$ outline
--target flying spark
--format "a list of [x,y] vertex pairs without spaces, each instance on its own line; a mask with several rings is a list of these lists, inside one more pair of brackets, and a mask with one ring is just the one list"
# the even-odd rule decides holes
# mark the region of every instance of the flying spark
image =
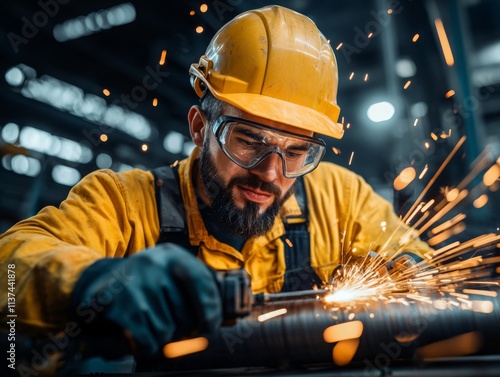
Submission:
[[354,150],[351,154],[349,161],[349,165],[351,165],[353,158],[354,154]]
[[[453,307],[483,313],[491,313],[495,307],[489,297],[496,298],[498,293],[491,288],[499,289],[500,281],[495,274],[500,272],[500,257],[495,249],[500,246],[500,235],[496,233],[486,233],[462,242],[457,241],[439,247],[453,236],[464,231],[466,214],[460,213],[445,221],[441,221],[460,205],[469,199],[478,209],[487,203],[487,195],[479,193],[495,183],[500,176],[500,160],[492,161],[486,152],[476,160],[471,172],[455,187],[446,187],[441,190],[440,198],[431,199],[426,202],[421,201],[441,173],[466,139],[461,138],[406,214],[402,219],[411,228],[400,240],[390,239],[385,243],[401,245],[394,253],[384,248],[376,253],[372,251],[363,257],[349,259],[335,269],[329,281],[322,286],[327,292],[322,298],[323,302],[334,312],[342,308],[348,310],[363,307],[368,310],[370,302],[397,302],[408,306],[413,300],[426,303],[442,311]],[[424,255],[422,261],[404,253],[406,243],[428,231],[428,243],[436,249]],[[483,170],[482,183],[472,188],[467,187],[475,182],[474,178]],[[419,178],[423,177],[428,168],[427,164]],[[350,250],[353,256],[355,250]]]

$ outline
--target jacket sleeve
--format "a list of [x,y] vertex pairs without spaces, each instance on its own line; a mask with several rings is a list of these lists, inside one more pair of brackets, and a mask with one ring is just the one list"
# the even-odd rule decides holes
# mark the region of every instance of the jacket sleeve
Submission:
[[318,168],[307,176],[306,185],[310,199],[308,203],[311,223],[310,229],[313,254],[311,253],[312,265],[322,280],[327,280],[334,266],[339,263],[345,263],[352,257],[356,258],[365,256],[371,250],[389,257],[399,250],[412,252],[421,256],[432,250],[423,240],[414,237],[416,233],[403,223],[394,211],[392,204],[374,191],[372,187],[360,176],[345,168],[324,161]]
[[[74,186],[67,197],[58,208],[50,206],[43,209],[35,216],[19,222],[0,236],[0,265],[7,270],[7,265],[15,265],[15,302],[16,324],[18,331],[36,335],[47,335],[48,331],[64,329],[69,301],[73,287],[84,269],[96,260],[105,257],[123,257],[155,244],[158,238],[158,222],[152,174],[135,169],[129,172],[115,173],[110,170],[101,170],[91,173]],[[7,311],[7,290],[3,288],[0,292],[0,306],[2,313]],[[7,273],[1,272],[1,285],[7,288]]]
[[353,174],[348,196],[351,198],[344,203],[350,208],[346,210],[351,219],[352,251],[354,256],[361,256],[372,250],[390,257],[397,252],[409,251],[423,257],[424,254],[432,250],[428,244],[419,238],[417,232],[402,222],[400,218],[395,212],[392,204],[374,191],[371,186],[366,183],[362,177]]

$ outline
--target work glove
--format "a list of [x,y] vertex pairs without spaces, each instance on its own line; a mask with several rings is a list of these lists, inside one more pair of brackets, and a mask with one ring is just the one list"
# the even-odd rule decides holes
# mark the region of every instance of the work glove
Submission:
[[165,243],[145,250],[126,258],[105,258],[94,263],[85,270],[77,282],[72,295],[71,311],[84,329],[95,326],[100,329],[120,329],[127,337],[138,356],[157,357],[166,343],[199,334],[215,331],[222,321],[222,308],[220,296],[214,274],[206,265],[180,246],[169,243]]
[[392,279],[410,278],[419,271],[419,263],[422,262],[423,258],[416,254],[408,251],[401,252],[392,258],[385,258],[371,250],[365,258],[369,261],[366,265],[374,269],[376,273],[379,277],[389,277]]
[[399,254],[393,259],[388,260],[386,263],[386,267],[389,272],[390,276],[411,276],[418,272],[424,267],[422,262],[423,258],[417,254],[410,252],[406,251]]
[[347,274],[351,275],[358,274],[362,274],[371,273],[374,278],[389,278],[393,280],[406,280],[412,277],[424,267],[422,262],[423,258],[414,253],[405,251],[390,259],[385,258],[371,250],[365,257],[359,258],[350,265],[338,265],[332,272],[330,279],[330,284],[334,285],[343,280],[347,270]]

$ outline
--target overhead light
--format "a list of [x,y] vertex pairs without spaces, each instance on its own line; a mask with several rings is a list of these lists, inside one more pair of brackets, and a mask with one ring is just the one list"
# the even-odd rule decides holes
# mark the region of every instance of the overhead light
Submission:
[[60,165],[55,165],[52,170],[52,177],[55,182],[67,186],[72,186],[76,184],[81,178],[81,174],[78,170],[68,166]]
[[500,63],[500,42],[496,42],[482,48],[477,52],[473,58],[477,63],[477,67],[482,66],[495,65]]
[[178,132],[172,131],[170,131],[165,137],[163,142],[163,146],[165,150],[173,154],[177,154],[181,153],[183,149],[184,139],[184,135]]
[[[21,86],[20,93],[27,98],[33,99],[47,104],[62,111],[70,113],[100,126],[101,125],[117,129],[131,136],[140,140],[147,140],[151,134],[152,128],[148,120],[141,115],[117,105],[111,104],[108,105],[105,99],[89,93],[85,93],[81,88],[70,84],[48,75],[43,75],[39,77],[26,78]],[[96,140],[89,140],[93,142]]]
[[96,163],[97,167],[102,169],[111,168],[113,162],[111,156],[105,153],[101,153],[96,156]]
[[7,83],[12,86],[17,87],[22,86],[26,79],[32,79],[36,77],[36,71],[31,67],[27,66],[23,64],[18,64],[18,65],[10,68],[6,72],[4,76]]
[[399,59],[396,63],[396,72],[399,77],[403,78],[407,78],[415,76],[416,72],[416,67],[415,63],[411,60],[406,58],[402,59]]
[[87,163],[91,161],[93,155],[91,149],[84,145],[71,140],[55,136],[45,131],[35,128],[27,126],[20,131],[19,142],[20,146],[24,148],[60,158],[68,161],[80,163]]
[[382,101],[374,104],[369,107],[367,111],[367,115],[370,120],[374,122],[382,122],[390,119],[394,116],[395,112],[395,108],[391,103],[386,101]]
[[5,79],[9,85],[14,86],[18,86],[22,85],[25,79],[25,76],[21,69],[17,67],[11,67],[5,74]]
[[60,42],[79,38],[99,32],[113,27],[130,23],[134,21],[136,17],[136,11],[134,6],[130,3],[125,3],[106,9],[91,13],[86,16],[80,16],[76,18],[68,20],[61,24],[56,25],[53,30],[53,35],[56,40]]
[[16,142],[19,136],[20,131],[18,125],[14,123],[10,122],[6,124],[5,124],[3,128],[2,127],[1,135],[2,139],[6,142],[12,144]]
[[40,161],[34,158],[30,157],[20,154],[12,156],[13,155],[6,155],[2,157],[2,166],[7,170],[12,171],[18,174],[33,177],[37,176],[41,170],[41,165]]

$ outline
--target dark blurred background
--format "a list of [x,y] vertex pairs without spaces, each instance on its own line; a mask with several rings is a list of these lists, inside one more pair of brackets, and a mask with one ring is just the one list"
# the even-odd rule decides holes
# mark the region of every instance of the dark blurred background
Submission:
[[[308,0],[271,1],[228,0],[192,1],[49,0],[31,1],[4,1],[0,6],[1,45],[0,108],[0,183],[0,232],[15,222],[34,214],[45,205],[57,205],[81,177],[98,168],[121,170],[139,167],[147,169],[184,158],[192,148],[186,120],[187,109],[198,100],[189,84],[188,71],[190,64],[197,61],[216,30],[242,11],[270,4],[280,4],[308,15],[323,32],[336,52],[339,68],[339,86],[338,101],[346,131],[343,140],[328,139],[329,148],[325,159],[347,167],[362,175],[380,194],[393,202],[400,213],[419,195],[463,136],[467,139],[429,190],[428,198],[446,194],[464,179],[481,155],[495,161],[500,154],[500,2],[495,0],[371,1],[339,0],[332,2]],[[482,176],[490,165],[484,164],[470,184],[481,189],[470,195],[459,210],[467,213],[469,233],[499,232],[499,181],[483,187]],[[446,42],[441,33],[446,35],[452,55],[445,56]]]

